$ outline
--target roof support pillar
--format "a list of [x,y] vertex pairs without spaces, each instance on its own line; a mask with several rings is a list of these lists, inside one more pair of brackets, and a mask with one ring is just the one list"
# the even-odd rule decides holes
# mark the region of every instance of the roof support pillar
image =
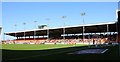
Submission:
[[47,28],[47,37],[48,35],[47,39],[49,42],[49,28]]
[[17,39],[19,38],[18,36]]
[[36,31],[34,31],[34,36],[33,34],[34,38],[34,42],[36,39],[35,40],[36,32]]
[[24,30],[24,41],[26,40],[25,37],[26,39],[25,35],[26,37],[25,32]]
[[85,35],[84,37],[85,27],[83,25],[83,34],[82,32],[83,38],[83,42],[84,44]]
[[30,36],[29,37],[30,39]]
[[106,27],[107,31],[107,41],[110,42],[109,39],[109,32],[108,34],[109,30],[109,25],[107,23],[107,29]]

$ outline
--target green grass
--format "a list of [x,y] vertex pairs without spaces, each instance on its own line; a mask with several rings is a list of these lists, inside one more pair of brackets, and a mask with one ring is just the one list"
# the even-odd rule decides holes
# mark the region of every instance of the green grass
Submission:
[[56,45],[50,44],[35,44],[37,45],[33,44],[3,44],[2,47],[2,49],[15,50],[43,50],[50,49],[63,48],[69,47],[82,46],[86,46],[83,44],[75,44],[77,45],[73,44],[54,44]]
[[[76,55],[70,55],[66,53],[74,52],[79,50],[88,49],[88,46],[84,45],[79,45],[81,44],[75,45],[66,45],[62,44],[64,45],[59,44],[57,45],[58,44],[54,45],[37,45],[21,44],[3,44],[2,46],[3,48],[2,47],[3,52],[2,50],[3,56],[3,60],[31,60],[29,61],[34,60],[113,60],[111,59],[116,60],[118,60],[120,58],[119,53],[119,47],[117,46],[110,46],[98,47],[101,48],[106,48],[109,50],[106,53],[102,54],[92,54]],[[93,45],[92,47],[94,48]]]
[[86,46],[82,44],[83,45],[79,44],[76,45],[72,44],[71,45],[65,44],[67,45],[63,44],[50,45],[46,44],[48,45],[37,45],[31,44],[33,45],[27,44],[3,44],[2,46],[3,60],[16,60],[20,58],[21,60],[21,58],[25,58],[29,57],[27,58],[34,56],[34,57],[39,55],[42,56],[56,53],[57,52],[61,53],[66,52],[75,51],[73,50],[78,50],[78,48],[73,49],[75,48],[74,47]]

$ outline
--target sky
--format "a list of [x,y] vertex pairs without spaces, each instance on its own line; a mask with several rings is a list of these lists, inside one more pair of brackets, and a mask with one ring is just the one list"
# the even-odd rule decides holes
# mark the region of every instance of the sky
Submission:
[[[90,24],[101,23],[112,22],[116,21],[116,9],[118,9],[118,3],[116,2],[3,2],[2,5],[2,21],[3,33],[6,32],[14,32],[15,30],[15,24],[17,25],[16,30],[17,31],[23,31],[24,29],[23,29],[25,26],[25,31],[26,30],[30,30],[38,28],[37,27],[37,25],[44,25],[49,24],[50,29],[51,28],[58,27],[62,27],[64,22],[65,21],[66,26],[71,26],[84,24],[82,23],[84,17],[85,24]],[[7,39],[11,39],[13,37],[7,36],[3,36]],[[66,16],[66,20],[62,19],[61,16]],[[82,13],[85,12],[85,14],[86,15],[82,16],[79,14]],[[36,26],[35,28],[35,25],[34,21],[37,21]],[[23,23],[26,23],[26,25],[24,26]],[[49,21],[47,20],[49,17]]]
[[120,0],[1,0],[4,2],[118,2]]

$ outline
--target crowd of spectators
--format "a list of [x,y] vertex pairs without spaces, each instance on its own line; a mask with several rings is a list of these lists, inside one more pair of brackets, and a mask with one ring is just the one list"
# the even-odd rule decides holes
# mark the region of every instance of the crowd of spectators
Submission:
[[83,44],[102,44],[108,41],[107,38],[98,38],[84,39],[84,40],[80,38],[78,39],[37,39],[33,40],[35,39],[32,39],[28,40],[30,39],[22,40],[6,40],[8,41],[2,43],[6,44],[78,44],[76,43],[80,44],[78,43]]
[[21,39],[11,40],[7,40],[2,43],[7,44],[92,44],[90,45],[95,44],[102,44],[110,42],[116,42],[116,36],[109,36],[107,37],[100,36],[96,37],[92,37],[94,38],[90,37],[89,38],[85,37],[83,40],[82,37],[78,38],[79,37],[66,37],[64,40],[62,37],[58,38],[49,38],[51,39],[43,38],[34,38],[36,39],[32,38]]

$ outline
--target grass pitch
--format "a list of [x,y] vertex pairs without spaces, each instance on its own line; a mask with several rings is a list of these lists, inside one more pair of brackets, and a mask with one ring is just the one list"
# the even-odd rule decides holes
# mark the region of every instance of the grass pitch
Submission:
[[[82,55],[72,54],[74,55],[68,54],[68,53],[77,51],[85,49],[89,49],[87,45],[79,45],[81,44],[73,45],[62,45],[60,44],[56,45],[58,44],[54,45],[37,45],[21,44],[3,44],[2,47],[3,47],[2,50],[3,55],[2,58],[3,56],[3,61],[7,61],[22,60],[22,61],[25,60],[31,61],[34,60],[32,61],[39,60],[71,60],[69,61],[73,60],[74,61],[79,60],[77,61],[82,60],[88,60],[86,61],[93,60],[119,60],[120,56],[119,55],[119,47],[117,46],[108,46],[98,47],[101,48],[106,48],[109,50],[103,54],[80,54]],[[93,46],[92,48],[94,48]]]
[[3,44],[2,47],[2,49],[15,50],[45,50],[50,49],[63,48],[71,47],[80,46],[87,46],[84,44]]

